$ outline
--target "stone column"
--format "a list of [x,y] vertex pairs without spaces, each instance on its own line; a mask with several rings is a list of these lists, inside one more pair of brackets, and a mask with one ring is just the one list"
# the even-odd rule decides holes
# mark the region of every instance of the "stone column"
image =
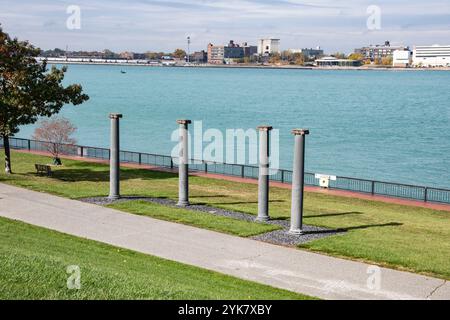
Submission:
[[291,223],[290,234],[297,235],[303,234],[303,212],[304,190],[304,180],[305,174],[304,169],[305,165],[305,141],[306,135],[309,135],[309,130],[301,129],[296,129],[291,132],[295,135],[294,157],[292,183],[292,196],[291,219]]
[[256,220],[260,222],[265,222],[270,220],[269,211],[269,138],[270,132],[273,128],[269,126],[258,126],[259,134],[259,179],[258,202],[258,216]]
[[120,142],[119,125],[119,121],[122,116],[121,114],[110,114],[111,124],[111,131],[110,154],[110,193],[109,198],[114,200],[120,198]]
[[188,125],[191,124],[191,120],[177,120],[178,125],[179,123],[180,139],[179,164],[179,199],[178,206],[184,207],[189,206],[189,176],[188,172],[189,168],[189,148],[188,129]]

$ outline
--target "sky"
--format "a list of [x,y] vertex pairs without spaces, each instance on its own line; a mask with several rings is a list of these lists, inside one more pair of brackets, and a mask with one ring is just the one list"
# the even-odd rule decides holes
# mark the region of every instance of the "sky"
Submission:
[[[61,0],[0,0],[0,22],[4,30],[12,36],[29,41],[43,49],[59,48],[73,50],[103,50],[144,52],[149,51],[160,51],[171,52],[178,48],[187,49],[186,39],[189,35],[192,40],[191,50],[205,49],[208,43],[225,44],[232,39],[239,43],[246,42],[256,45],[258,39],[272,37],[281,39],[281,49],[291,49],[320,46],[328,53],[341,52],[350,53],[355,48],[366,45],[383,43],[389,39],[392,44],[409,45],[450,44],[450,0],[251,0]],[[74,13],[66,11],[71,4],[80,8],[80,28],[67,28],[67,21]]]

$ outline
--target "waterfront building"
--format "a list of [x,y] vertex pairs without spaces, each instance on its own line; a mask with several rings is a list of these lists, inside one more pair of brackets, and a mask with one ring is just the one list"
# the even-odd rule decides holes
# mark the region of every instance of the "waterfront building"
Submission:
[[207,57],[208,63],[213,64],[223,64],[224,62],[224,46],[216,46],[210,43],[208,46],[207,53]]
[[144,53],[133,53],[133,59],[138,60],[146,60],[147,58],[146,54]]
[[316,59],[321,57],[324,55],[324,51],[319,47],[315,48],[317,49],[310,48],[309,50],[308,48],[302,49],[302,52],[304,56],[310,59]]
[[410,67],[412,63],[412,55],[410,51],[408,50],[397,50],[393,52],[393,66],[396,67],[402,67],[407,68],[405,67]]
[[224,47],[224,59],[243,59],[244,57],[244,48],[240,46],[237,44],[235,44],[233,40],[230,40],[229,45]]
[[194,52],[190,57],[190,61],[194,63],[206,63],[208,60],[208,55],[206,51],[202,50],[203,51]]
[[242,45],[242,47],[244,50],[244,57],[251,57],[258,54],[258,46],[247,45],[249,44],[246,42],[245,41]]
[[391,57],[393,56],[394,51],[398,50],[402,51],[407,50],[409,50],[409,48],[405,46],[401,45],[402,46],[391,46],[390,42],[386,41],[383,45],[371,45],[366,47],[355,49],[355,53],[360,54],[366,59],[368,59],[373,62],[374,61],[378,61],[384,58]]
[[413,65],[417,67],[450,67],[450,45],[440,46],[442,45],[433,45],[431,46],[415,46],[413,53]]
[[261,39],[259,40],[258,49],[258,54],[261,55],[266,55],[279,54],[280,52],[280,39],[275,39],[269,38],[271,39]]
[[324,51],[319,47],[315,48],[317,49],[310,48],[296,49],[290,49],[287,51],[293,54],[298,53],[304,54],[303,55],[304,57],[308,59],[317,59],[323,56],[324,55]]
[[132,60],[134,59],[134,53],[132,52],[123,52],[119,54],[119,56],[121,59]]
[[208,46],[207,57],[208,63],[212,64],[216,64],[231,63],[244,58],[246,53],[246,49],[250,54],[254,50],[251,46],[243,47],[237,44],[231,39],[227,46],[216,46],[210,43]]
[[320,67],[357,67],[361,66],[362,62],[363,61],[356,60],[344,59],[340,59],[333,57],[323,57],[325,58],[318,59],[315,61],[317,66]]

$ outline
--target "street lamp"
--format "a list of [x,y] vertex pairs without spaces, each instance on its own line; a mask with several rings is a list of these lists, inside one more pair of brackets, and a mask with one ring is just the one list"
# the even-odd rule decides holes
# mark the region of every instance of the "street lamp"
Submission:
[[191,39],[189,35],[187,38],[188,48],[187,59],[188,65],[190,62],[190,49]]

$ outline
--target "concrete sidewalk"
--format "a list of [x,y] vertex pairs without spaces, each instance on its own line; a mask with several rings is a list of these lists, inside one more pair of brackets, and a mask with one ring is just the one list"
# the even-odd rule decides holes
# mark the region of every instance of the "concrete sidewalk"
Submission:
[[80,237],[86,238],[188,264],[280,288],[327,299],[450,299],[450,284],[446,281],[414,274],[381,268],[381,286],[379,290],[369,288],[367,284],[371,270],[369,265],[330,257],[294,249],[281,247],[260,242],[182,225],[130,214],[80,202],[0,184],[0,216],[20,221]]

